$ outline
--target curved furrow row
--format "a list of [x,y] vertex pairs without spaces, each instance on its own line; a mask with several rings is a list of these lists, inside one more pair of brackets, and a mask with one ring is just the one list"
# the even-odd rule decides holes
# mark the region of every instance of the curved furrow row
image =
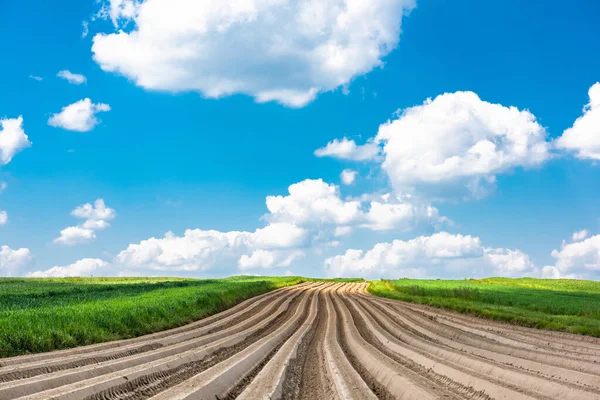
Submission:
[[218,399],[263,400],[282,399],[298,400],[317,399],[371,400],[380,399],[514,399],[600,399],[600,340],[567,334],[512,326],[424,306],[375,297],[366,292],[368,284],[308,283],[258,296],[221,313],[186,326],[138,338],[46,354],[17,357],[0,361],[0,399],[125,400]]
[[0,359],[0,375],[11,370],[10,366],[21,367],[31,367],[37,365],[46,365],[51,362],[67,362],[89,354],[106,355],[112,352],[121,352],[147,344],[155,340],[169,337],[203,328],[207,330],[211,327],[216,328],[233,324],[241,315],[252,312],[273,298],[285,296],[291,292],[316,285],[309,283],[303,283],[292,287],[287,287],[275,290],[252,298],[242,302],[222,312],[186,325],[168,330],[129,339],[108,342],[45,353],[33,354]]
[[208,335],[174,344],[170,346],[131,357],[116,360],[60,372],[42,375],[38,377],[0,384],[0,398],[10,398],[32,394],[31,399],[44,399],[67,393],[72,393],[70,398],[81,398],[75,393],[88,393],[89,387],[100,388],[108,388],[115,384],[127,382],[130,378],[128,374],[136,377],[143,374],[145,368],[157,372],[190,362],[200,360],[205,356],[225,347],[231,347],[271,324],[285,313],[291,303],[310,288],[302,288],[295,291],[290,291],[279,301],[272,301],[260,312],[255,315],[244,324],[245,329],[240,331],[240,326],[233,326]]
[[[485,336],[506,344],[537,350],[555,351],[559,354],[569,355],[573,357],[583,356],[583,359],[591,359],[600,357],[600,339],[592,337],[571,334],[562,332],[546,331],[493,321],[457,313],[450,311],[412,303],[401,303],[403,309],[417,313],[431,319],[481,336]],[[393,300],[380,299],[396,307],[400,303]]]

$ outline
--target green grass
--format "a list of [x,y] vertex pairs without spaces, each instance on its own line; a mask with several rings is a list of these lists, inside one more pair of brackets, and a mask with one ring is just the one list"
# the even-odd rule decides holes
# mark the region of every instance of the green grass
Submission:
[[505,278],[489,278],[477,280],[412,280],[408,279],[372,281],[367,291],[379,296],[449,309],[491,319],[510,322],[525,326],[575,333],[600,337],[600,282],[575,280],[559,280],[524,278],[515,279]]
[[203,280],[168,278],[79,278],[57,279],[0,279],[0,357],[55,350],[113,340],[133,337],[183,325],[223,310],[251,297],[282,287],[299,283],[310,279],[298,277],[258,277],[241,276],[222,279]]

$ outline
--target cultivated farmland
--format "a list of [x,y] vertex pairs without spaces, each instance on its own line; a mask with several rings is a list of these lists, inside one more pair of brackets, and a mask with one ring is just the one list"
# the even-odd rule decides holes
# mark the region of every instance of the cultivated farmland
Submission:
[[366,291],[367,283],[306,282],[257,296],[220,313],[182,327],[136,338],[53,352],[28,355],[0,360],[0,398],[47,399],[276,399],[491,399],[600,399],[600,339],[560,332],[544,331],[481,319],[431,307],[373,296]]

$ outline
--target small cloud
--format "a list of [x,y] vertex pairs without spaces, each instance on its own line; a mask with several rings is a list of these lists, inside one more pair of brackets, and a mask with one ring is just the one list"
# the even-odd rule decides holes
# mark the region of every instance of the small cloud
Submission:
[[42,81],[43,79],[42,77],[34,75],[29,75],[29,78],[37,81]]
[[88,80],[87,79],[84,75],[73,73],[68,70],[62,70],[57,73],[57,77],[59,77],[68,81],[69,83],[79,85],[84,83]]
[[342,183],[346,185],[350,185],[354,183],[358,172],[350,169],[344,169],[340,175]]
[[589,235],[589,231],[585,229],[582,230],[574,233],[573,233],[572,237],[572,241],[574,242],[578,242],[583,240],[587,238]]
[[82,29],[83,27],[82,34],[82,38],[84,38],[88,36],[89,32],[89,25],[88,21],[82,21]]
[[70,105],[63,107],[60,113],[53,114],[48,121],[49,126],[58,127],[69,130],[81,132],[87,132],[92,130],[101,121],[96,118],[96,113],[110,111],[110,105],[101,103],[95,104],[88,98],[86,98]]

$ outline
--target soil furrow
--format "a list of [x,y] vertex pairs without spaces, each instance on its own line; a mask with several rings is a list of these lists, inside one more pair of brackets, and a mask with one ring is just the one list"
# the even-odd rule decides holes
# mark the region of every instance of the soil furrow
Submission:
[[488,320],[422,305],[375,297],[366,291],[367,283],[308,283],[274,291],[243,302],[223,312],[185,326],[136,338],[49,353],[24,356],[0,360],[0,399],[41,400],[142,400],[190,400],[194,399],[229,400],[303,400],[314,399],[375,400],[467,399],[484,400],[500,398],[512,400],[539,399],[579,400],[600,399],[600,340],[561,332],[550,332]]
[[174,386],[227,359],[259,339],[268,335],[273,332],[288,319],[290,318],[301,299],[300,297],[296,297],[290,304],[286,311],[275,318],[270,325],[260,329],[236,345],[220,349],[200,360],[186,363],[172,369],[140,377],[121,385],[108,389],[85,398],[87,400],[107,400],[111,399],[130,400],[140,400],[149,398],[170,387]]

